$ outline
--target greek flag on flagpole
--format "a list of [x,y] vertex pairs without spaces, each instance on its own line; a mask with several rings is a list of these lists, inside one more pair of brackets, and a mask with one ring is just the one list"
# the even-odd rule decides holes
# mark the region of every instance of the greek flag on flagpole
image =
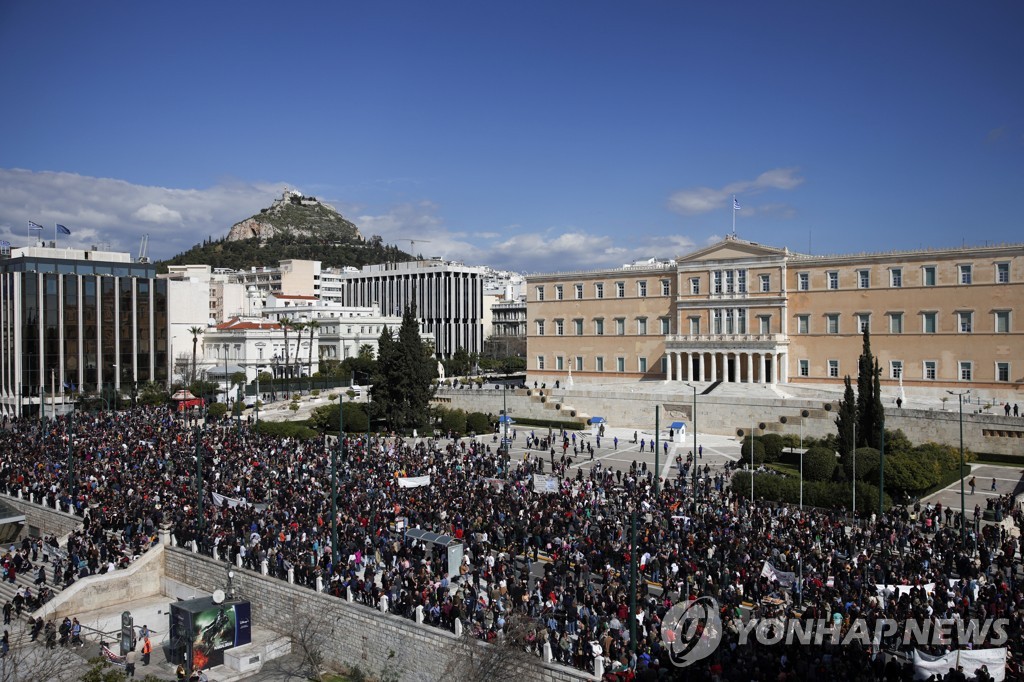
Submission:
[[5,240],[0,240],[0,248],[8,249],[11,247],[11,243],[9,241]]
[[64,235],[71,235],[71,231],[66,227],[65,226],[60,224],[56,224],[56,228],[58,232]]
[[733,210],[741,210],[741,208],[735,196],[733,198]]
[[40,231],[44,229],[42,225],[37,224],[32,221],[28,221],[28,229],[31,230],[40,230]]

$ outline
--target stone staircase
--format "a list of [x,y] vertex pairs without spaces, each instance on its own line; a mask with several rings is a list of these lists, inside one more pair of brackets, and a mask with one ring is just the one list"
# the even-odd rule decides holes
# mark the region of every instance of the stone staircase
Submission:
[[[40,553],[39,560],[35,563],[32,571],[17,574],[15,584],[5,580],[0,583],[0,607],[8,601],[12,601],[16,593],[25,587],[29,587],[34,595],[38,595],[42,585],[38,586],[35,583],[39,566],[45,566],[46,572],[47,586],[54,595],[58,594],[61,590],[61,586],[53,584],[52,563],[42,564],[42,557]],[[23,610],[23,618],[25,617]]]

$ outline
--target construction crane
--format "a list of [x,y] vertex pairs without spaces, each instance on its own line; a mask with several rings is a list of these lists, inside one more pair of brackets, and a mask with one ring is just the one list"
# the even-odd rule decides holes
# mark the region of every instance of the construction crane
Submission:
[[145,234],[141,239],[139,253],[136,262],[145,264],[150,262],[147,254],[148,250],[149,235]]
[[[406,241],[410,243],[410,252],[415,251],[415,245],[417,242],[424,243],[430,243],[431,240],[418,239],[404,238],[396,238],[396,241]],[[422,261],[422,254],[417,257]]]

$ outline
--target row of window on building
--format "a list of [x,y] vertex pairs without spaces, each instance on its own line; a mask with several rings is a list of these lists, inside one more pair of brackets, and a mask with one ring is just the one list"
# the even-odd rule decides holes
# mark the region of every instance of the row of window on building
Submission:
[[[627,293],[626,281],[613,282],[614,298],[625,298]],[[636,281],[636,297],[644,298],[648,296],[648,282],[644,280]],[[671,296],[671,279],[660,279],[658,283],[661,296]],[[559,284],[553,286],[554,293],[552,300],[565,300],[566,286]],[[598,282],[594,285],[594,299],[605,299],[605,282]],[[584,299],[584,286],[581,282],[572,285],[573,298],[579,300]],[[535,301],[546,301],[546,289],[544,285],[537,285],[535,289]]]
[[[627,369],[627,358],[623,356],[614,357],[614,369],[610,370],[606,367],[605,356],[597,356],[593,358],[593,368],[588,367],[583,356],[577,356],[570,358],[560,355],[554,357],[554,362],[551,371],[567,371],[571,367],[572,371],[580,372],[589,371],[600,372],[613,371],[619,373],[624,373],[633,369]],[[648,373],[648,358],[638,356],[636,364],[636,371],[642,374]],[[535,357],[537,370],[542,371],[548,370],[545,355],[539,355]],[[667,374],[667,357],[662,357],[660,363],[660,374]]]
[[[638,317],[633,321],[636,335],[648,335],[649,320],[645,317]],[[622,336],[627,334],[627,323],[626,318],[613,318],[614,334]],[[570,321],[573,335],[582,337],[585,333],[585,322],[581,317]],[[562,319],[553,319],[552,330],[554,336],[566,336],[566,321]],[[593,334],[599,336],[605,335],[606,331],[605,318],[594,318],[593,323]],[[671,334],[671,320],[666,317],[662,317],[658,319],[659,333],[663,335]],[[545,336],[548,329],[547,320],[536,320],[536,336]]]
[[[975,377],[975,362],[970,360],[962,360],[957,362],[957,378],[961,381],[985,380],[987,377]],[[912,377],[908,375],[907,378],[920,379],[927,381],[935,381],[939,375],[939,360],[922,360],[920,377]],[[992,379],[997,382],[1010,382],[1011,366],[1009,362],[997,360],[994,364],[994,373]],[[898,380],[904,377],[904,362],[900,360],[889,360],[889,379]],[[829,378],[839,378],[843,376],[839,359],[828,359],[827,364],[827,374]],[[799,359],[797,369],[799,377],[810,378],[810,359]]]
[[[955,311],[954,315],[955,331],[959,333],[971,333],[975,331],[975,311]],[[920,334],[937,334],[940,330],[940,314],[936,311],[920,312]],[[992,333],[1007,334],[1011,332],[1011,310],[997,310],[992,312]],[[890,334],[903,334],[905,330],[905,314],[901,312],[886,312],[888,320],[888,330]],[[841,333],[841,315],[837,313],[826,313],[824,317],[824,334],[837,335]],[[801,335],[816,333],[812,327],[811,314],[796,315],[796,333]],[[875,332],[871,328],[871,313],[856,313],[856,333]],[[978,331],[988,331],[986,328]]]
[[[717,294],[748,293],[748,269],[743,269],[709,270],[710,292]],[[911,286],[934,287],[939,283],[937,265],[921,266],[918,279],[913,283],[905,278],[905,267],[888,267],[888,287],[893,288]],[[956,268],[957,284],[970,285],[976,282],[977,267],[973,264],[958,264]],[[1010,281],[1010,262],[998,262],[993,264],[992,283],[1007,285]],[[853,270],[855,288],[867,289],[877,285],[872,280],[872,270],[866,268]],[[824,275],[824,288],[828,290],[839,290],[844,281],[840,270],[825,270]],[[810,291],[813,283],[811,271],[797,272],[797,287],[799,291]],[[756,284],[760,292],[772,292],[772,276],[768,273],[758,274]],[[689,291],[691,295],[701,295],[703,276],[689,277]],[[613,282],[615,298],[625,298],[627,294],[627,285],[625,281]],[[637,297],[648,297],[648,281],[640,280],[635,283]],[[671,296],[671,280],[660,278],[659,283],[661,296]],[[573,298],[582,300],[585,296],[584,283],[572,284]],[[595,299],[605,299],[605,282],[593,283]],[[564,284],[554,285],[554,300],[564,300],[566,292]],[[540,285],[535,288],[537,302],[546,300],[546,286]]]

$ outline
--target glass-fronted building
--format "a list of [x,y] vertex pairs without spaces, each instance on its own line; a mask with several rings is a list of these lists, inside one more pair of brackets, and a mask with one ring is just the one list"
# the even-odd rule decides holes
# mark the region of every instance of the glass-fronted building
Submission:
[[0,255],[0,410],[6,415],[38,416],[40,408],[60,412],[79,395],[97,395],[108,399],[118,393],[129,395],[145,382],[168,383],[167,282],[156,278],[154,264],[133,262],[128,253],[35,246],[14,249]]

